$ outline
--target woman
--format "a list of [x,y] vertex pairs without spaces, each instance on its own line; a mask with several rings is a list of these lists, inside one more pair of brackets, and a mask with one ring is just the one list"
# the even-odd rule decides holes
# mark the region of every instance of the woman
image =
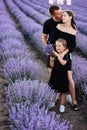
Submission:
[[[72,12],[73,11],[68,10],[64,10],[66,11],[63,11],[62,20],[63,23],[57,25],[56,29],[55,29],[49,38],[50,43],[52,44],[56,43],[55,42],[58,38],[62,38],[66,40],[67,41],[67,45],[68,49],[63,53],[68,53],[66,52],[72,53],[74,50],[76,46],[76,36],[77,32],[74,20],[74,16]],[[68,77],[69,85],[69,89],[72,99],[72,107],[74,111],[75,111],[79,110],[76,99],[75,90],[75,86],[74,81],[72,76],[71,63],[72,63],[71,61],[68,67]]]

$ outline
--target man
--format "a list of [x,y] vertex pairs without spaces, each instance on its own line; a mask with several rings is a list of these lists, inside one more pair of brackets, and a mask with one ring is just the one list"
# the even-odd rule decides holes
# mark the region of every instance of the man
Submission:
[[52,17],[45,21],[45,22],[43,26],[43,31],[42,38],[42,42],[45,44],[47,44],[48,39],[48,35],[50,35],[56,27],[59,22],[60,24],[62,16],[62,12],[60,8],[61,7],[59,7],[55,5],[51,5],[49,9],[49,12],[51,16]]
[[[55,5],[51,5],[49,9],[49,12],[51,16],[52,17],[45,21],[45,22],[43,26],[42,40],[43,45],[44,44],[47,44],[48,39],[50,35],[56,27],[58,24],[59,23],[61,23],[62,13],[61,9],[59,9],[61,8]],[[48,54],[48,58],[47,65],[49,73],[51,73],[51,69],[52,70],[50,66],[50,57]]]
[[[56,5],[51,5],[49,9],[49,12],[51,16],[51,18],[50,18],[44,22],[43,28],[42,39],[42,43],[46,45],[47,45],[49,37],[59,23],[62,23],[61,19],[62,21],[62,12],[61,8]],[[52,68],[50,66],[50,61],[51,57],[49,54],[48,57],[47,65],[49,73],[51,74]],[[70,104],[72,102],[71,95],[67,95],[66,99]]]

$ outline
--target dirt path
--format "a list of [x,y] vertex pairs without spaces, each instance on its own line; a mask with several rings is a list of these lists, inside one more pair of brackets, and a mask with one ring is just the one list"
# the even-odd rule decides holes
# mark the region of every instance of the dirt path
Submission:
[[[5,96],[5,86],[7,83],[7,81],[6,81],[1,73],[2,70],[1,63],[0,61],[0,130],[10,130],[8,123],[9,125],[8,116],[8,112],[5,105],[6,101]],[[0,58],[0,60],[1,60],[1,59]]]

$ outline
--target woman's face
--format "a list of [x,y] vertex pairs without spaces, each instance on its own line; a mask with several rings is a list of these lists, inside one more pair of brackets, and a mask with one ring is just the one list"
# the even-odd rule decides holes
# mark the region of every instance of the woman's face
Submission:
[[71,21],[72,17],[73,16],[69,16],[67,12],[63,12],[62,17],[62,21],[63,23],[67,23],[67,22]]
[[57,41],[56,44],[56,46],[55,47],[57,52],[60,53],[64,51],[66,47],[64,47],[62,42]]

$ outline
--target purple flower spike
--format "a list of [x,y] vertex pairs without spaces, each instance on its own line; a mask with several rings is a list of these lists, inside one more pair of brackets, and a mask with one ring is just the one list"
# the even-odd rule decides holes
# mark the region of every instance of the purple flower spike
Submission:
[[50,54],[51,56],[53,53],[53,44],[49,44],[51,43],[47,44],[46,48],[46,52]]

